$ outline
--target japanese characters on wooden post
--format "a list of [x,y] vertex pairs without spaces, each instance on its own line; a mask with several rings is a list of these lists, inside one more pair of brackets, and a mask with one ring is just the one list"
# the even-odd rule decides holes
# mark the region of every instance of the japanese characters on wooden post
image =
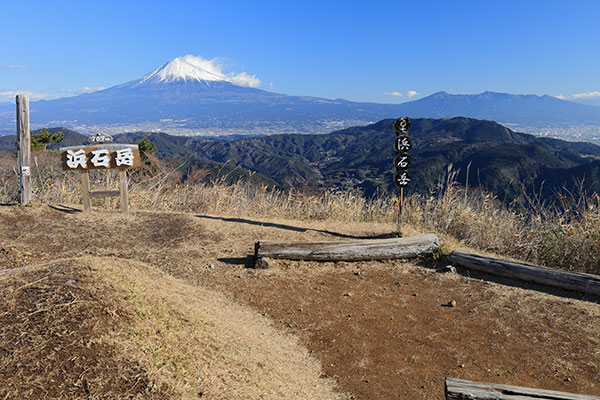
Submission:
[[[126,169],[139,167],[141,165],[138,145],[128,144],[103,144],[112,141],[112,137],[100,132],[92,136],[88,140],[98,144],[66,147],[60,148],[63,171],[64,170],[80,171],[82,175],[82,190],[84,211],[91,211],[91,198],[100,197],[121,196],[121,212],[128,213],[128,193]],[[115,169],[119,170],[120,182],[120,190],[106,190],[90,192],[88,171],[94,169]]]
[[411,125],[410,120],[408,117],[397,118],[393,125],[396,134],[396,138],[394,142],[394,148],[396,152],[394,163],[396,170],[394,177],[394,182],[399,189],[399,195],[398,199],[399,205],[399,221],[400,223],[403,213],[403,189],[410,183],[411,179],[408,169],[410,165],[410,157],[407,152],[412,148],[412,145],[408,133]]

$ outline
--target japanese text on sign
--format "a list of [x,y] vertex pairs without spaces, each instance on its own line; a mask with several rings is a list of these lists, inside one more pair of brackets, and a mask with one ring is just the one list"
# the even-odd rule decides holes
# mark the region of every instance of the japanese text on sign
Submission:
[[63,162],[63,170],[69,170],[113,169],[123,169],[136,167],[140,167],[140,159],[139,150],[137,145],[116,145],[110,144],[108,145],[99,145],[95,147],[80,147],[76,146],[72,147],[61,148],[61,158]]
[[408,135],[408,131],[411,125],[410,119],[407,117],[403,117],[395,120],[393,127],[396,133],[396,137],[394,141],[394,148],[396,152],[396,156],[394,160],[394,165],[396,169],[396,173],[394,176],[394,183],[401,189],[399,197],[400,210],[402,210],[401,202],[402,196],[402,188],[408,185],[411,180],[410,175],[407,170],[411,162],[408,152],[412,147],[412,144]]
[[410,175],[407,171],[399,171],[399,172],[395,174],[394,179],[395,184],[400,187],[404,187],[408,185],[409,184],[411,180]]
[[394,147],[397,153],[405,153],[409,151],[412,147],[412,145],[410,140],[408,136],[399,136],[395,138]]
[[404,118],[399,118],[395,121],[393,126],[395,131],[397,135],[404,134],[405,136],[408,132],[411,126],[410,119],[407,117],[402,117]]

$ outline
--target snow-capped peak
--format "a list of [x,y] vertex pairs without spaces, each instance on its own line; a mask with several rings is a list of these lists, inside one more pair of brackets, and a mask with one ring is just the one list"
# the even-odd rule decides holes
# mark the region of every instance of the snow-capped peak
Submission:
[[161,82],[189,81],[208,82],[228,82],[239,86],[254,87],[260,85],[260,80],[254,75],[250,75],[244,72],[240,73],[231,73],[227,74],[223,72],[223,66],[218,63],[217,59],[208,60],[197,56],[188,55],[176,58],[163,65],[156,70],[142,78],[139,83],[142,83],[149,80]]

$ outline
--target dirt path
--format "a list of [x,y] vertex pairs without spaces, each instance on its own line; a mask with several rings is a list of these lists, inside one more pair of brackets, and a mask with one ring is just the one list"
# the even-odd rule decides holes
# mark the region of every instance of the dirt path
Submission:
[[[600,395],[600,305],[593,301],[568,297],[558,292],[545,292],[477,279],[458,274],[439,274],[426,263],[382,262],[343,263],[273,262],[268,270],[250,270],[244,265],[255,241],[261,239],[333,239],[338,235],[365,237],[390,233],[392,226],[369,224],[335,224],[323,222],[271,221],[226,217],[141,213],[123,219],[112,213],[72,214],[47,208],[23,211],[6,208],[0,210],[0,234],[4,237],[0,262],[4,268],[15,268],[34,262],[86,254],[133,259],[151,263],[170,273],[187,281],[216,289],[268,316],[279,326],[294,333],[324,367],[324,376],[335,377],[341,391],[351,393],[355,399],[443,399],[443,378],[451,377],[596,395]],[[456,307],[444,307],[451,300],[456,301]]]

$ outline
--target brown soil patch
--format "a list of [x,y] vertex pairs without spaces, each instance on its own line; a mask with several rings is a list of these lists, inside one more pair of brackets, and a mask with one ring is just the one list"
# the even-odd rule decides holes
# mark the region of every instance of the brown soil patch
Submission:
[[135,361],[123,356],[123,351],[105,339],[126,324],[130,318],[111,289],[95,278],[91,270],[70,261],[37,268],[31,268],[17,274],[7,274],[0,279],[0,289],[4,300],[0,305],[0,383],[0,398],[103,398],[107,399],[136,398],[165,398],[166,392],[152,383],[144,368]]
[[[86,254],[134,259],[150,263],[187,282],[215,289],[269,317],[277,326],[298,336],[301,342],[323,365],[323,377],[335,377],[340,391],[355,399],[443,399],[443,378],[451,377],[596,395],[600,395],[600,306],[596,300],[534,286],[520,287],[517,283],[482,280],[458,274],[439,274],[425,260],[418,264],[399,262],[325,263],[276,261],[266,270],[251,270],[244,266],[258,239],[334,240],[338,234],[360,237],[376,236],[391,232],[392,226],[380,224],[341,224],[325,222],[265,221],[260,219],[168,214],[138,213],[124,218],[114,213],[69,214],[45,208],[22,211],[11,209],[0,210],[0,221],[16,218],[19,223],[11,227],[0,222],[1,235],[8,238],[3,246],[28,248],[32,259],[45,260]],[[35,217],[20,220],[18,213]],[[43,244],[50,238],[54,241],[50,247]],[[454,299],[456,307],[444,307]]]

